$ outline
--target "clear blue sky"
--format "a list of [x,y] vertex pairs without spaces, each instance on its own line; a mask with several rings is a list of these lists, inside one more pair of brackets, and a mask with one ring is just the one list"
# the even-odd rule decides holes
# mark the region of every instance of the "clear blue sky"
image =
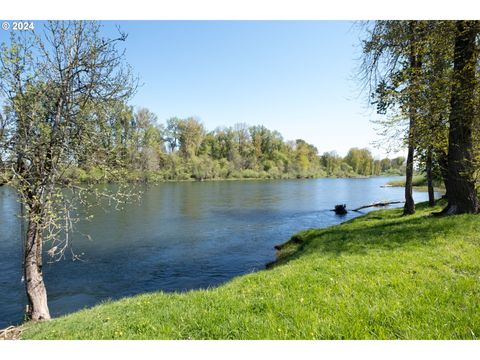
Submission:
[[[228,126],[241,122],[253,125],[261,124],[281,132],[286,140],[301,138],[315,145],[320,152],[335,150],[343,156],[350,147],[369,147],[375,155],[384,155],[384,150],[374,148],[371,144],[376,138],[374,127],[370,120],[374,114],[366,108],[365,96],[360,96],[358,83],[354,79],[360,53],[358,29],[349,21],[124,21],[120,22],[104,22],[106,34],[111,34],[116,23],[129,35],[126,44],[126,57],[143,84],[132,101],[132,105],[146,107],[158,115],[159,120],[163,122],[170,117],[198,116],[209,131],[222,124]],[[2,31],[0,42],[6,39],[6,32]]]

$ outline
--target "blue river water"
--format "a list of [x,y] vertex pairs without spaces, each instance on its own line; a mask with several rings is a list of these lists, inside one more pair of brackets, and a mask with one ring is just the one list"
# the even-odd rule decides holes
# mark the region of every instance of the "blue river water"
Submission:
[[[265,268],[265,264],[275,259],[274,245],[284,242],[300,230],[334,225],[361,214],[352,212],[340,217],[330,210],[337,204],[346,204],[350,209],[374,202],[402,200],[404,188],[380,187],[395,177],[376,177],[363,179],[320,179],[265,181],[223,181],[166,183],[145,187],[140,201],[126,206],[122,211],[99,207],[92,208],[93,220],[80,222],[71,242],[74,254],[83,254],[80,260],[73,261],[69,251],[65,260],[49,264],[46,256],[44,263],[44,274],[52,317],[95,305],[106,299],[114,299],[152,291],[179,291],[216,286],[236,276]],[[22,252],[19,207],[14,190],[4,186],[0,190],[0,328],[22,322],[26,299],[22,275]],[[416,192],[414,196],[416,202],[427,200],[427,194]]]

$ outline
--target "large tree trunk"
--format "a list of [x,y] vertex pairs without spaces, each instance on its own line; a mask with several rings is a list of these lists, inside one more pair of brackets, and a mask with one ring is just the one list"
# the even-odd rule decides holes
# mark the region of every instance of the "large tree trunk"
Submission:
[[27,314],[30,319],[36,321],[50,319],[50,315],[47,302],[47,295],[42,273],[42,245],[43,237],[41,228],[36,221],[34,216],[29,213],[28,226],[26,237],[24,257],[24,272],[26,290],[29,304],[28,307]]
[[427,151],[426,166],[427,184],[429,200],[429,206],[431,207],[435,206],[434,190],[433,183],[433,171],[432,166],[433,168],[432,152],[430,148]]
[[449,121],[449,135],[447,183],[448,199],[448,206],[442,213],[449,214],[478,213],[478,200],[475,187],[474,170],[473,140],[472,133],[474,120],[475,88],[476,84],[475,75],[475,70],[477,59],[477,52],[475,42],[479,26],[477,21],[456,21],[457,31],[455,39],[454,60],[453,89],[451,99],[451,109]]

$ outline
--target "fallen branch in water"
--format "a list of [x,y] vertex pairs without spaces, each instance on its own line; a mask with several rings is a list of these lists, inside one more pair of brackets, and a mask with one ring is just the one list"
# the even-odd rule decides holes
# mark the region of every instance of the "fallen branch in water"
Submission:
[[405,203],[403,202],[405,201],[393,201],[391,202],[384,202],[374,203],[369,205],[365,205],[358,208],[351,210],[354,211],[359,211],[359,210],[371,207],[380,207],[387,206],[393,204]]

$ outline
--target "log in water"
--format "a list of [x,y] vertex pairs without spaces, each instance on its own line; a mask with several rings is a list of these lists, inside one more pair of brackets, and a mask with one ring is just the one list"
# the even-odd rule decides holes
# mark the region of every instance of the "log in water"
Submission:
[[394,204],[397,204],[404,203],[404,201],[393,201],[389,202],[379,202],[367,205],[362,206],[352,210],[353,211],[358,211],[362,209],[373,207],[382,207]]

